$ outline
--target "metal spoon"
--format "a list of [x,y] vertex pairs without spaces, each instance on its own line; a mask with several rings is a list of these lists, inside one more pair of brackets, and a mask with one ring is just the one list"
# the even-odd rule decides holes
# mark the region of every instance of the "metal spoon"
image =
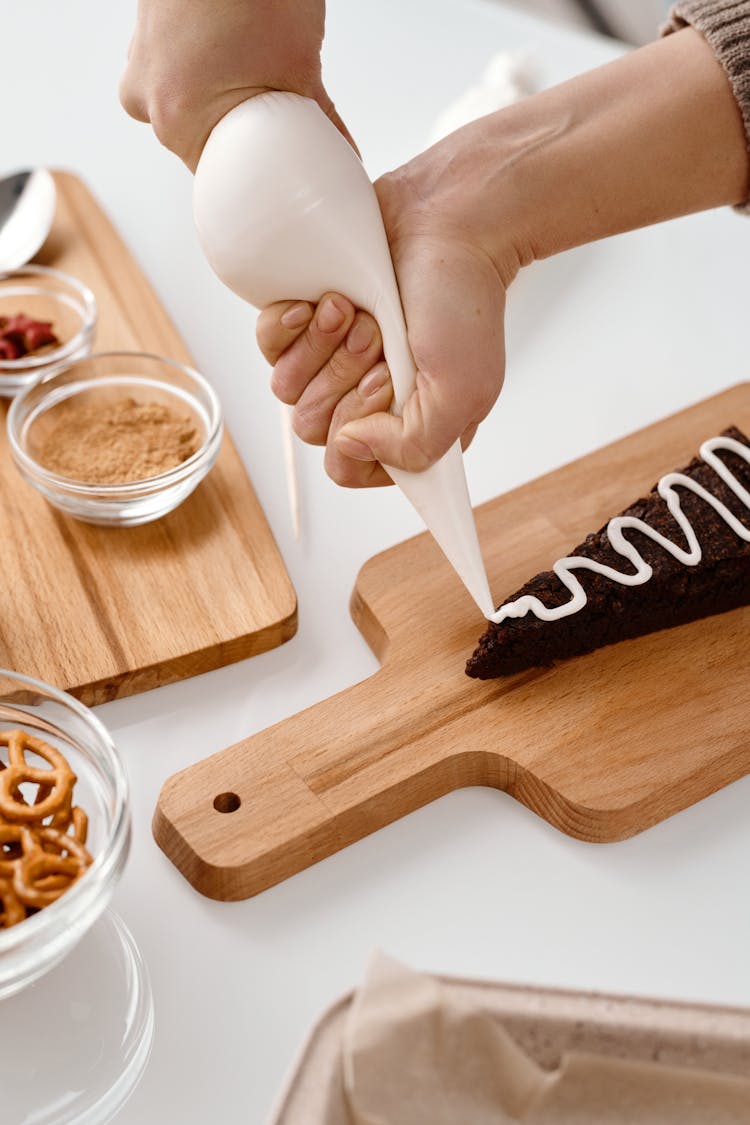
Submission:
[[0,180],[0,271],[8,271],[20,268],[34,256],[46,239],[54,219],[56,204],[56,190],[53,178],[45,168],[19,171]]

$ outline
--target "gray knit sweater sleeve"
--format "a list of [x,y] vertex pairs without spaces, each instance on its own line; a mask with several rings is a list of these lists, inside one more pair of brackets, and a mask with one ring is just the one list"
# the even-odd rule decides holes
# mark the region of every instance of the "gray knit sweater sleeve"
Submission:
[[[663,35],[690,25],[701,33],[713,50],[727,75],[743,120],[748,151],[750,154],[750,0],[681,0],[670,8],[666,22],[660,30]],[[750,214],[750,198],[738,209]]]

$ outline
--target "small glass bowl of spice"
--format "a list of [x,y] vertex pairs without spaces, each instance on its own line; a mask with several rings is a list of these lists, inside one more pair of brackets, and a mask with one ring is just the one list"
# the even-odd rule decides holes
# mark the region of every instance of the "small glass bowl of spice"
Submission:
[[97,319],[97,307],[95,297],[89,288],[72,276],[55,269],[33,265],[28,265],[18,270],[0,274],[0,397],[13,397],[44,374],[59,370],[76,358],[90,353]]
[[12,455],[21,474],[56,508],[86,522],[114,526],[134,526],[160,518],[181,504],[211,469],[219,453],[223,431],[220,403],[214,391],[200,373],[175,361],[144,353],[114,352],[91,355],[41,379],[14,400],[9,411],[7,426]]

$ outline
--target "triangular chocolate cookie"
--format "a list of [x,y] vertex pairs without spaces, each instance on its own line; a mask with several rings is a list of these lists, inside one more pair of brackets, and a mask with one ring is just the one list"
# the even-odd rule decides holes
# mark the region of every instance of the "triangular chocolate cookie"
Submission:
[[600,647],[750,604],[750,440],[733,426],[701,446],[700,454],[684,469],[665,475],[647,496],[637,501],[555,565],[555,570],[536,575],[500,607],[466,666],[467,675],[485,680],[591,652]]

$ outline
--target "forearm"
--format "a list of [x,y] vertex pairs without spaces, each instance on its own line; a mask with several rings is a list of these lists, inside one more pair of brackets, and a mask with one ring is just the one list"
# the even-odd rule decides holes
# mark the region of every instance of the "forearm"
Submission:
[[[481,120],[457,132],[394,175],[394,183],[409,189],[415,204],[407,210],[411,228],[432,211],[451,217],[455,233],[487,251],[507,285],[520,265],[596,239],[696,211],[743,201],[748,195],[748,153],[741,117],[726,77],[708,45],[697,32],[689,28]],[[391,228],[398,238],[399,218],[393,215]]]
[[[520,154],[509,180],[519,221],[518,248],[524,257],[542,258],[578,244],[697,211],[743,201],[748,194],[748,154],[741,117],[725,75],[705,41],[695,30],[685,30],[547,92],[521,110],[518,121]],[[536,144],[523,146],[523,131],[540,134],[546,126],[547,135]]]

